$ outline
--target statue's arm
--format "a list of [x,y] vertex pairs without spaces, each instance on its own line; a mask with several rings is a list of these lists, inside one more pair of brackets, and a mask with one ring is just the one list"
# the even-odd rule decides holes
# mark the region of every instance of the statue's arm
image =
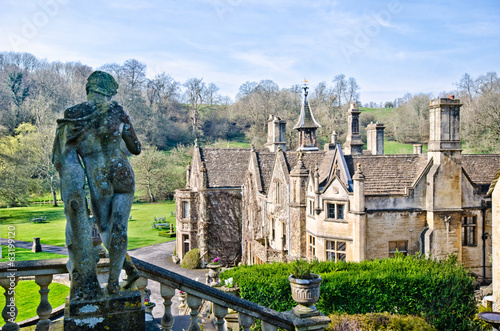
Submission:
[[123,121],[124,125],[122,133],[122,137],[130,153],[136,155],[140,154],[141,150],[141,145],[137,136],[134,130],[129,116],[124,113],[123,116]]

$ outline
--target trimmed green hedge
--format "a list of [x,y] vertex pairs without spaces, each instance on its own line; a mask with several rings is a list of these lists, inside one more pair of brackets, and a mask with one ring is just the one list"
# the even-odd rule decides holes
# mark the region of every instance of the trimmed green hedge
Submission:
[[176,232],[170,233],[170,231],[159,231],[158,234],[159,236],[169,238],[175,238],[176,236]]
[[388,313],[380,313],[358,314],[350,315],[343,313],[345,314],[333,314],[329,316],[332,321],[326,329],[326,331],[355,331],[359,330],[370,331],[394,330],[415,331],[436,331],[436,328],[427,323],[423,318],[416,316],[393,315]]
[[[394,314],[422,316],[427,322],[440,330],[475,330],[476,324],[472,321],[477,310],[474,294],[473,280],[453,256],[443,261],[437,261],[411,256],[405,257],[400,255],[395,258],[367,261],[359,263],[349,262],[321,262],[313,267],[313,272],[322,275],[320,299],[316,306],[325,314],[337,313],[360,314],[383,312]],[[221,274],[221,280],[232,277],[240,287],[241,297],[279,311],[290,310],[295,304],[291,297],[290,286],[288,281],[289,269],[287,264],[276,263],[252,266],[244,266],[228,270]]]

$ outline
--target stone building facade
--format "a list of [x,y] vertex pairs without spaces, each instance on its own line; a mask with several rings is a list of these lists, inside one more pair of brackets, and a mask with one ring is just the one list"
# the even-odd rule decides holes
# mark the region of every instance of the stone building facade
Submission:
[[[213,149],[196,147],[192,165],[188,170],[188,186],[176,192],[178,232],[177,251],[180,258],[190,248],[199,247],[206,262],[218,255],[230,264],[240,261],[249,264],[292,260],[302,257],[310,259],[356,261],[393,256],[397,251],[407,255],[419,253],[442,259],[452,253],[483,280],[491,279],[491,257],[492,209],[486,194],[500,164],[500,155],[462,155],[460,136],[460,101],[450,97],[433,100],[429,105],[430,119],[430,140],[427,154],[421,154],[421,146],[416,146],[414,155],[383,155],[383,124],[375,123],[368,126],[369,148],[365,151],[359,133],[359,110],[352,106],[348,113],[349,121],[348,135],[343,148],[337,142],[336,133],[332,133],[331,142],[320,151],[316,141],[316,130],[319,126],[307,101],[307,88],[304,88],[300,117],[295,128],[300,138],[296,151],[287,151],[284,132],[286,123],[273,115],[269,119],[267,149]],[[190,204],[189,213],[183,213],[186,203]]]
[[500,184],[498,184],[500,177],[500,169],[496,175],[489,190],[488,194],[491,198],[492,204],[492,250],[493,278],[492,276],[493,284],[493,310],[496,311],[500,310]]

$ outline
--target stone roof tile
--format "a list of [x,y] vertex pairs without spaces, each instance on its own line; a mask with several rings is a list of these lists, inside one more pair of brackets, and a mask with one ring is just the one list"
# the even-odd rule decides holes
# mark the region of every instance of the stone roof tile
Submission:
[[201,148],[201,157],[205,164],[207,171],[207,187],[215,188],[218,187],[242,187],[244,179],[248,166],[250,154],[250,149],[230,148]]
[[353,156],[349,155],[345,156],[346,160],[351,176],[353,176],[355,171],[355,165],[360,162],[365,178],[365,195],[400,195],[405,194],[405,188],[410,187],[425,168],[428,163],[427,159],[427,155],[423,154],[418,155],[413,154],[411,155],[381,155],[373,156],[357,155]]
[[494,179],[497,172],[500,167],[500,155],[496,154],[462,154],[462,166],[465,171],[471,180],[474,184],[483,185],[490,185]]
[[269,152],[257,152],[257,159],[261,177],[261,181],[262,185],[263,193],[268,193],[269,183],[272,175],[272,171],[274,163],[275,157],[275,153]]

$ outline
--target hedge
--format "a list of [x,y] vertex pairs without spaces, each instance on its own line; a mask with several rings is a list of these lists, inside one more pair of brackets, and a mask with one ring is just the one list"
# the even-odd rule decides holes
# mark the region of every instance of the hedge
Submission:
[[343,313],[345,314],[333,314],[329,316],[332,321],[326,329],[326,331],[380,331],[385,330],[424,331],[436,331],[436,328],[427,323],[423,318],[416,316],[393,315],[388,313],[380,313],[358,314],[350,315]]
[[176,236],[176,232],[170,233],[170,231],[159,231],[158,234],[159,236],[169,238],[175,238]]
[[[456,257],[452,256],[445,260],[439,261],[411,256],[406,257],[399,255],[394,258],[366,261],[360,263],[348,262],[321,262],[313,267],[313,272],[320,274],[323,278],[320,299],[316,306],[325,314],[339,313],[360,314],[383,312],[394,314],[421,316],[438,330],[473,330],[478,327],[473,320],[477,309],[474,294],[473,280],[461,264],[457,263]],[[251,266],[244,266],[225,271],[221,275],[221,280],[233,277],[235,282],[240,286],[241,297],[279,311],[289,310],[296,305],[292,299],[288,279],[289,269],[287,264],[276,263]]]

